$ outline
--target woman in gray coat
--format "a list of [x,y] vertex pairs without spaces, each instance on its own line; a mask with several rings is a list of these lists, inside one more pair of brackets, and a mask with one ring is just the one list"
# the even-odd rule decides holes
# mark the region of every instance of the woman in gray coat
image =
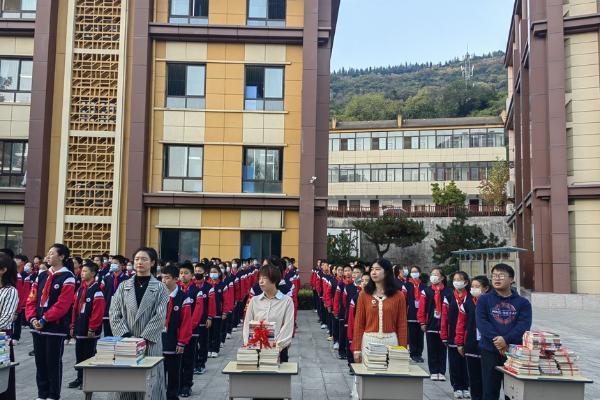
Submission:
[[[146,356],[162,356],[162,342],[161,338],[165,323],[169,295],[164,285],[151,275],[151,269],[156,266],[157,258],[157,252],[152,248],[143,247],[134,253],[134,265],[136,272],[135,276],[123,282],[118,288],[112,300],[109,312],[110,322],[114,336],[133,337],[140,337],[145,339],[147,344]],[[163,368],[157,368],[157,378],[153,380],[153,387],[147,398],[154,400],[166,400],[166,392]],[[116,400],[143,400],[145,395],[137,393],[116,393],[108,398]]]

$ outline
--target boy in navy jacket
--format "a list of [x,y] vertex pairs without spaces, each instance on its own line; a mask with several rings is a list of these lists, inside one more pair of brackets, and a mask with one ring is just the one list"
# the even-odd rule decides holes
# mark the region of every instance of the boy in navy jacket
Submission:
[[532,310],[530,302],[518,294],[511,286],[514,280],[515,270],[508,265],[501,263],[492,267],[492,290],[480,298],[476,307],[476,324],[481,336],[479,344],[481,351],[482,379],[484,393],[483,400],[498,400],[502,378],[502,374],[494,368],[503,364],[506,359],[504,355],[510,344],[522,344],[522,335],[531,328],[532,320]]
[[181,386],[180,395],[183,397],[189,397],[191,393],[191,388],[193,385],[193,375],[195,367],[195,363],[197,350],[198,332],[199,319],[193,318],[196,315],[197,299],[200,288],[196,284],[194,278],[194,267],[191,262],[187,261],[182,263],[179,269],[179,290],[191,301],[190,308],[192,319],[191,325],[192,331],[192,335],[182,357],[181,378]]
[[[70,336],[76,339],[75,351],[77,364],[94,356],[96,352],[96,344],[102,329],[102,322],[105,309],[105,301],[100,285],[95,279],[98,266],[89,260],[86,261],[81,268],[81,284],[75,295],[71,321]],[[81,388],[83,375],[83,371],[80,368],[77,372],[77,378],[68,384],[68,388]]]
[[162,335],[162,340],[164,361],[165,375],[167,383],[167,400],[179,400],[178,396],[180,388],[180,375],[182,356],[186,346],[189,342],[192,335],[192,330],[190,306],[191,301],[178,286],[177,279],[179,275],[178,268],[174,265],[169,265],[162,269],[162,279],[164,284],[170,293],[165,323],[165,329]]

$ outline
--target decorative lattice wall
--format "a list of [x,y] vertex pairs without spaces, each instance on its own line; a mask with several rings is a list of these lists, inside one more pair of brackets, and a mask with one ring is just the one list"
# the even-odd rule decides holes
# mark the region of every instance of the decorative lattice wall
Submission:
[[63,112],[63,130],[61,138],[61,158],[64,162],[61,172],[57,237],[70,247],[74,255],[89,256],[103,252],[115,252],[118,244],[118,220],[121,153],[122,141],[122,125],[120,115],[123,111],[122,95],[124,68],[120,63],[125,62],[124,49],[125,43],[126,0],[69,0],[70,13],[72,24],[67,31],[67,59],[72,69],[65,74],[69,78],[65,85],[65,108]]

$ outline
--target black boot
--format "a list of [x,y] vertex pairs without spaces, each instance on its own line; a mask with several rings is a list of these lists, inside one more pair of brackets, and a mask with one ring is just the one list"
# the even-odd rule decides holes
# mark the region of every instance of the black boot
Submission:
[[69,383],[68,384],[68,388],[79,388],[81,386],[82,382],[77,378]]

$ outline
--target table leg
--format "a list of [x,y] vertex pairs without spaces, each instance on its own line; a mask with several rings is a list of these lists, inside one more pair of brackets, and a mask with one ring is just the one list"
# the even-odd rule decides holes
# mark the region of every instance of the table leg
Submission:
[[93,392],[85,392],[85,400],[92,400],[92,398]]

